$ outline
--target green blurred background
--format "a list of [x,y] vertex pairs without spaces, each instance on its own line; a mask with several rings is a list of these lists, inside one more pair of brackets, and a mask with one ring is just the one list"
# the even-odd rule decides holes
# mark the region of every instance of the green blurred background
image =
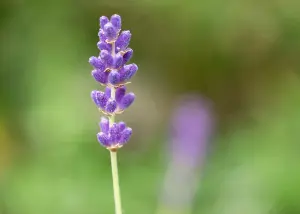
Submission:
[[123,208],[126,214],[151,214],[156,212],[159,202],[159,191],[165,172],[165,146],[167,139],[166,133],[174,103],[180,95],[192,92],[197,92],[211,99],[214,103],[218,125],[212,145],[212,150],[201,173],[200,188],[193,206],[193,213],[214,214],[300,214],[300,208],[300,33],[300,1],[294,0],[257,1],[251,0],[213,0],[207,1],[151,0],[83,1],[55,0],[51,1],[21,0],[0,0],[0,195],[0,214],[7,214],[109,214],[114,212],[109,153],[100,147],[95,138],[98,128],[99,114],[90,99],[90,91],[99,87],[91,77],[91,68],[87,61],[90,56],[98,54],[97,46],[98,18],[102,15],[120,14],[123,19],[123,29],[128,29],[133,33],[131,47],[134,51],[133,61],[140,67],[138,73],[129,87],[138,96],[135,103],[122,117],[135,131],[130,143],[119,152],[119,163]]

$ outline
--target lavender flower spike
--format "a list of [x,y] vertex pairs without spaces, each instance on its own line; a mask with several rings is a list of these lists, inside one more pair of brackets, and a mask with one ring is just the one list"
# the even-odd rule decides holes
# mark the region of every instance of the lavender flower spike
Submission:
[[126,126],[125,122],[115,122],[115,115],[121,113],[131,105],[135,99],[135,95],[131,92],[126,94],[126,89],[124,85],[129,83],[128,81],[135,75],[138,69],[137,65],[133,63],[128,65],[125,64],[132,58],[133,50],[128,47],[131,37],[130,31],[126,30],[121,32],[121,17],[115,13],[109,18],[105,16],[101,16],[99,20],[100,29],[98,33],[99,39],[97,46],[100,51],[97,57],[93,56],[89,58],[89,63],[93,66],[92,75],[97,82],[106,87],[104,92],[95,90],[91,92],[91,97],[99,110],[105,114],[108,118],[104,117],[101,118],[100,127],[100,131],[97,135],[97,139],[99,143],[110,151],[112,171],[115,206],[115,214],[122,214],[118,176],[117,158],[116,154],[119,149],[128,142],[132,134],[132,129]]
[[163,186],[163,191],[160,200],[160,210],[167,210],[171,213],[176,210],[182,213],[190,213],[194,195],[197,189],[198,180],[198,173],[203,165],[207,152],[207,148],[210,142],[214,129],[214,115],[210,101],[198,95],[189,95],[182,98],[179,102],[173,114],[171,122],[169,142],[168,148],[167,150],[169,159],[168,162],[169,163]]

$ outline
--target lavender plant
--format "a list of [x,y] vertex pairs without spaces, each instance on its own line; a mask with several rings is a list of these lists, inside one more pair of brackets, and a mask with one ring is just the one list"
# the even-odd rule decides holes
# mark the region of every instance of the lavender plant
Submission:
[[100,16],[100,29],[98,35],[100,40],[97,45],[100,52],[99,56],[93,56],[89,58],[89,63],[93,66],[92,75],[95,80],[105,87],[105,92],[95,90],[91,92],[91,97],[99,110],[106,117],[102,117],[99,125],[100,127],[100,131],[97,135],[98,142],[110,151],[112,172],[115,207],[116,214],[121,214],[122,212],[117,161],[117,152],[122,146],[128,142],[132,134],[132,129],[123,122],[115,122],[115,115],[120,114],[132,104],[135,99],[134,92],[126,93],[126,89],[125,85],[129,83],[130,79],[135,75],[138,69],[137,64],[127,64],[131,58],[133,53],[132,49],[128,47],[131,37],[131,33],[127,30],[121,32],[121,17],[116,14],[109,19],[105,16]]
[[170,127],[169,140],[167,150],[168,164],[165,176],[158,210],[158,214],[163,213],[191,213],[193,200],[196,193],[199,181],[198,173],[200,172],[206,157],[210,141],[214,131],[214,123],[215,121],[214,114],[210,100],[195,94],[189,94],[182,97],[176,105],[171,120]]

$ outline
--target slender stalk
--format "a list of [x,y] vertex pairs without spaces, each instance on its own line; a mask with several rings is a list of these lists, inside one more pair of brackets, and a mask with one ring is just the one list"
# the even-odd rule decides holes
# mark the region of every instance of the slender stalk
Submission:
[[118,173],[117,156],[117,152],[115,151],[110,151],[111,161],[112,172],[113,186],[114,193],[115,209],[115,214],[122,214],[121,199],[120,193],[119,178]]
[[[122,214],[121,197],[120,193],[119,178],[118,172],[117,157],[117,151],[112,151],[112,150],[110,151],[111,161],[112,174],[113,184],[114,197],[115,207],[115,214]],[[110,125],[112,125],[115,121],[115,116],[113,115],[112,114],[109,118]],[[113,87],[111,87],[111,98],[115,99],[115,88]],[[114,58],[115,54],[115,42],[113,42],[112,45],[112,55]]]

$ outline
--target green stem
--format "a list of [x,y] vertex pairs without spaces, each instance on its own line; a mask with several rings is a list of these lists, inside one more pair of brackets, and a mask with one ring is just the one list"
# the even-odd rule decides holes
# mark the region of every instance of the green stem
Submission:
[[117,156],[117,152],[115,151],[110,151],[111,161],[112,172],[113,186],[114,193],[115,209],[115,214],[122,214],[121,197],[120,193],[119,178],[118,173]]
[[[114,196],[115,208],[115,214],[122,214],[121,197],[120,193],[119,178],[118,172],[117,157],[117,151],[110,150],[111,162],[112,173],[113,185]],[[110,126],[115,122],[115,118],[114,114],[109,117],[109,122]],[[111,98],[114,99],[115,99],[115,93],[116,91],[114,87],[112,85],[111,90]],[[115,54],[115,44],[113,41],[112,46],[112,55],[114,58]]]

